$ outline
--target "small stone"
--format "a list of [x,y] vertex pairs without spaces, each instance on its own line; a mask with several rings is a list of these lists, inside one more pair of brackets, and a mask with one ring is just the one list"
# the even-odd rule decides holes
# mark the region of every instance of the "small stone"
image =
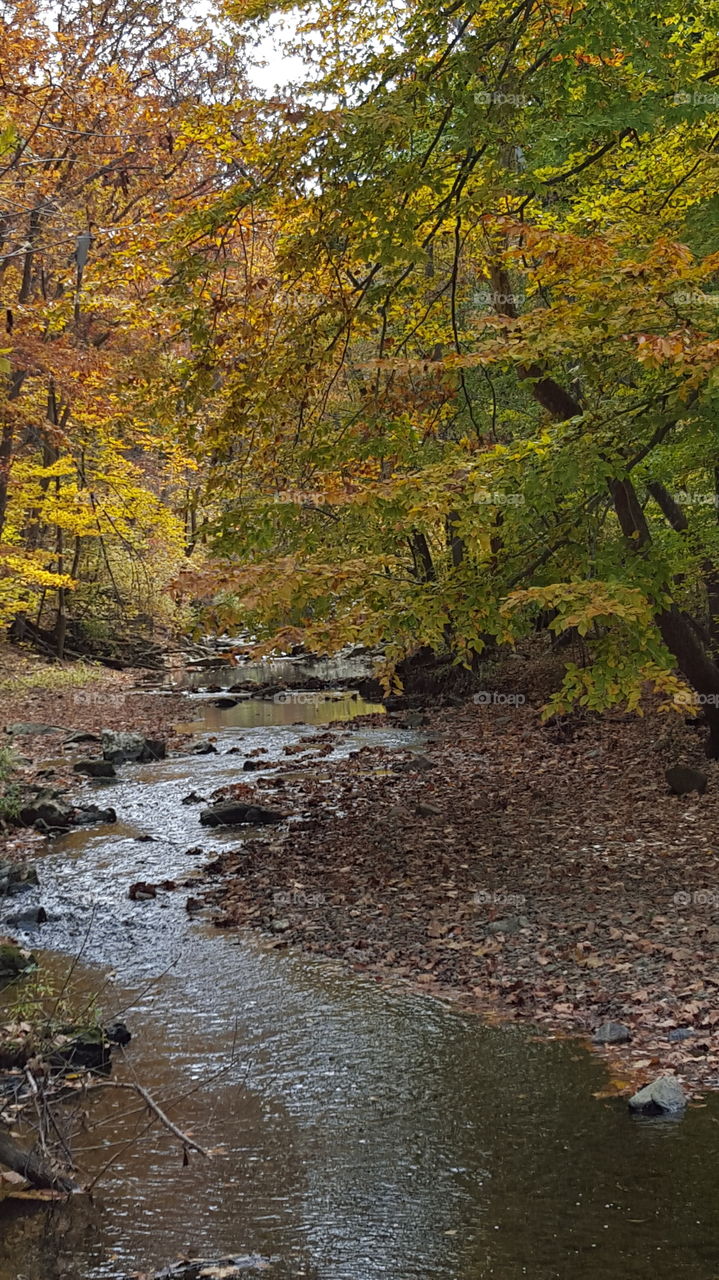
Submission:
[[596,1029],[592,1038],[594,1043],[599,1044],[619,1044],[627,1042],[631,1039],[631,1033],[628,1027],[621,1023],[612,1021],[609,1021],[602,1024]]
[[628,1105],[631,1110],[648,1115],[656,1115],[666,1113],[680,1113],[686,1106],[686,1096],[678,1080],[669,1076],[661,1076],[641,1089],[630,1098]]
[[217,753],[217,747],[211,742],[201,742],[194,745],[191,749],[191,753],[197,755],[205,755]]
[[516,916],[512,916],[489,922],[486,926],[486,931],[490,934],[496,934],[500,933],[507,934],[514,934],[518,932],[523,925],[523,918]]
[[197,792],[193,791],[186,796],[182,798],[181,803],[187,806],[205,802],[205,797],[200,796]]
[[693,1028],[684,1027],[682,1028],[675,1028],[669,1031],[668,1038],[670,1042],[681,1042],[696,1035],[696,1030]]
[[288,931],[291,927],[290,921],[281,917],[280,919],[274,919],[271,923],[271,930],[275,933],[283,933]]

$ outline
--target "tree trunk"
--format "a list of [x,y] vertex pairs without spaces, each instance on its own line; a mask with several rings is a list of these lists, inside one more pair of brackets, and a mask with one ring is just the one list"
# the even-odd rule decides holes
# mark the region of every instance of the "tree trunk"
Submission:
[[0,1164],[24,1177],[34,1188],[70,1193],[78,1189],[72,1181],[61,1173],[57,1173],[42,1159],[18,1146],[5,1130],[0,1129]]

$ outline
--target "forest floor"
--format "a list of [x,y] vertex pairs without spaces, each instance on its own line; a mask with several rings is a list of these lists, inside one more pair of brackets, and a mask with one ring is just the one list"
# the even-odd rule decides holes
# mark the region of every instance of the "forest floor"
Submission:
[[[704,759],[701,734],[673,717],[608,715],[551,727],[542,725],[537,707],[469,704],[426,712],[422,755],[364,747],[343,761],[324,762],[337,732],[356,732],[358,721],[306,738],[303,752],[292,755],[292,775],[244,781],[218,795],[270,802],[292,817],[290,824],[222,853],[210,867],[207,897],[220,927],[251,926],[272,934],[275,944],[338,958],[379,981],[398,981],[486,1015],[535,1023],[554,1033],[591,1035],[607,1020],[623,1023],[631,1039],[602,1049],[614,1073],[609,1088],[618,1091],[651,1074],[674,1072],[692,1086],[719,1086],[719,766]],[[670,793],[663,770],[680,758],[709,774],[708,793],[680,798]]]

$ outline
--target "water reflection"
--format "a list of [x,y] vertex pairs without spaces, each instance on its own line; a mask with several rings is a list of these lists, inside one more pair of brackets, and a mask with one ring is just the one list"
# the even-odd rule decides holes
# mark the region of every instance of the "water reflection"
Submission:
[[[75,981],[86,995],[100,988],[108,1015],[123,1011],[136,1036],[119,1071],[145,1083],[199,1142],[220,1150],[209,1163],[195,1156],[184,1169],[174,1140],[158,1129],[118,1156],[91,1206],[83,1199],[51,1210],[3,1207],[0,1213],[0,1280],[89,1280],[151,1269],[181,1254],[257,1253],[279,1257],[286,1276],[316,1275],[323,1280],[513,1280],[526,1275],[538,1280],[616,1280],[617,1275],[644,1280],[710,1280],[719,1271],[719,1229],[715,1213],[717,1106],[690,1111],[680,1125],[632,1123],[622,1103],[593,1098],[605,1081],[600,1062],[571,1042],[542,1042],[514,1028],[491,1028],[427,1001],[394,993],[328,965],[277,951],[255,939],[216,933],[188,922],[182,894],[167,894],[149,903],[129,904],[126,889],[133,878],[158,879],[187,869],[186,846],[239,838],[200,829],[196,811],[179,803],[190,786],[202,791],[237,774],[242,758],[221,754],[125,768],[112,793],[121,824],[72,834],[43,865],[40,897],[51,919],[41,932],[49,969],[66,970],[65,953],[76,951],[105,968],[78,966]],[[221,753],[231,740],[268,747],[268,759],[306,731],[283,724],[239,728],[223,720],[219,727],[205,719],[202,729],[218,733]],[[127,1099],[112,1095],[93,1112],[108,1142],[124,1143],[139,1120],[127,1121]],[[101,1166],[108,1152],[87,1152],[82,1157],[89,1168]],[[340,739],[339,750],[350,750],[363,728]],[[151,832],[156,841],[140,843],[136,835]],[[148,991],[146,979],[164,973]]]

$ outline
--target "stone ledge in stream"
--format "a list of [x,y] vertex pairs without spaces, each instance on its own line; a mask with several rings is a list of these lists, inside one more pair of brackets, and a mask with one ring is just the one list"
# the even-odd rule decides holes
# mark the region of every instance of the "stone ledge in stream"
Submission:
[[113,764],[120,764],[128,762],[145,763],[165,759],[167,754],[166,743],[159,739],[150,739],[139,733],[110,730],[102,730],[103,759]]
[[243,1277],[254,1274],[267,1275],[273,1268],[273,1260],[259,1255],[246,1255],[238,1257],[228,1257],[212,1260],[201,1260],[193,1259],[176,1263],[146,1279],[149,1280],[213,1280],[220,1277],[224,1280],[232,1280],[236,1277]]
[[202,825],[213,827],[219,826],[250,825],[264,825],[282,822],[286,819],[287,815],[278,811],[265,808],[258,806],[229,802],[216,805],[201,811],[200,816],[200,821]]

